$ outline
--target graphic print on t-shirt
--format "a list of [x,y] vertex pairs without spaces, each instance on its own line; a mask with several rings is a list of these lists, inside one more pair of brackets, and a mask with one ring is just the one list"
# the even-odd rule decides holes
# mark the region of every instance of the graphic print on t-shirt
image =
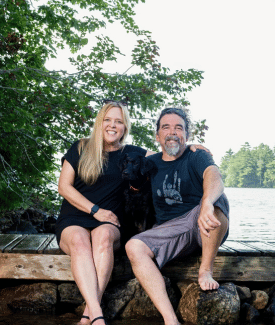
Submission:
[[[179,178],[177,178],[177,171],[175,171],[174,176],[174,183],[173,185],[169,183],[167,185],[166,183],[168,178],[168,174],[167,173],[163,182],[163,195],[160,189],[157,190],[157,193],[159,197],[164,197],[167,204],[171,205],[175,203],[182,203],[182,197],[180,193],[180,187],[181,179]],[[177,184],[177,189],[176,186],[176,182]]]

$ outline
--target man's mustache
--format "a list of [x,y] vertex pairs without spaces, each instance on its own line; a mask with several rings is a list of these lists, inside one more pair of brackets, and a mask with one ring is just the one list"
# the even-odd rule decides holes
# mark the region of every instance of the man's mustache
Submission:
[[165,143],[170,140],[177,141],[179,144],[180,142],[180,138],[176,136],[167,136],[165,139]]

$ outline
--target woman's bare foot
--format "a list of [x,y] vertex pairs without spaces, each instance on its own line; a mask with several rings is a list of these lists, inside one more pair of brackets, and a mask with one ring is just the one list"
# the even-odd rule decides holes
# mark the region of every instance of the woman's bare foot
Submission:
[[210,270],[202,269],[199,270],[198,282],[202,290],[215,290],[219,288],[219,283],[213,279],[212,274],[212,273]]

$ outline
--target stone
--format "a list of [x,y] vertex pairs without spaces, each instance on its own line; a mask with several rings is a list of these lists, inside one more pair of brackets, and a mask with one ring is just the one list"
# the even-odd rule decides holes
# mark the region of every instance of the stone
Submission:
[[63,283],[59,285],[58,286],[58,291],[61,303],[68,303],[77,305],[82,304],[84,300],[76,284],[74,283]]
[[259,321],[260,315],[259,311],[248,303],[245,303],[241,305],[240,319],[243,321],[252,323],[257,322]]
[[248,287],[244,287],[238,286],[236,284],[236,287],[239,297],[241,301],[241,302],[248,301],[251,297],[251,292],[249,288]]
[[[135,290],[133,299],[130,301],[122,313],[120,317],[126,319],[133,318],[161,318],[161,316],[154,305],[149,297],[143,289],[137,280],[135,278]],[[164,277],[167,292],[170,300],[175,309],[178,301],[176,293],[174,289],[171,284],[170,279]]]
[[253,290],[251,293],[251,305],[258,310],[262,310],[263,309],[267,306],[269,298],[268,294],[266,292],[259,290]]
[[54,314],[57,301],[57,285],[50,283],[34,283],[36,284],[25,285],[21,285],[17,287],[5,288],[1,290],[0,295],[0,314],[7,315],[11,312],[16,313],[23,313],[36,314],[41,313],[50,314]]
[[128,282],[111,287],[111,288],[107,287],[107,288],[103,295],[102,301],[102,305],[103,313],[106,318],[111,319],[115,318],[126,306],[133,298],[135,293],[140,285],[136,279],[133,279]]
[[210,325],[233,324],[238,321],[240,312],[240,299],[235,286],[233,283],[227,283],[220,286],[218,290],[210,291],[202,291],[197,283],[193,282],[188,287],[184,289],[183,294],[178,307],[178,312],[180,316],[184,321],[199,325]]

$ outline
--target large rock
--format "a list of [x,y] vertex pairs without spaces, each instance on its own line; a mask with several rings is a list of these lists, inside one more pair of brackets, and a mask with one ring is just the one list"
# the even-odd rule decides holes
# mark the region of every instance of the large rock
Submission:
[[20,312],[24,313],[37,314],[39,313],[54,314],[57,301],[57,285],[50,283],[36,283],[29,285],[23,285],[16,287],[2,289],[0,293],[0,314],[7,315],[11,313],[11,312],[16,313]]
[[258,310],[262,310],[263,309],[267,306],[269,298],[268,294],[266,292],[259,290],[253,290],[251,293],[251,305]]
[[84,300],[76,284],[74,283],[63,283],[59,285],[58,286],[58,291],[61,303],[67,303],[77,305],[82,304]]
[[252,324],[258,321],[260,317],[260,315],[257,309],[252,306],[248,303],[244,303],[241,307],[241,314],[240,318],[244,323],[249,322],[247,323],[252,323]]
[[251,292],[249,288],[248,287],[244,287],[238,286],[236,284],[236,288],[241,301],[242,302],[247,302],[251,297]]
[[103,296],[102,303],[103,312],[106,318],[111,319],[115,318],[126,306],[133,298],[140,285],[136,279],[133,279],[127,282],[127,283],[115,286],[111,288],[107,288]]
[[[135,286],[135,290],[133,299],[129,302],[124,311],[122,312],[121,317],[129,319],[130,318],[160,318],[161,316],[152,302],[139,283],[135,278],[134,280]],[[167,292],[171,302],[175,309],[178,301],[175,290],[172,288],[171,284],[170,279],[164,277]]]
[[[240,309],[240,300],[235,285],[232,283],[227,283],[219,287],[219,289],[214,291],[202,291],[197,283],[192,283],[187,288],[182,289],[182,297],[179,303],[178,310],[181,317],[184,321],[199,325],[207,325],[234,324],[239,319]],[[178,287],[181,287],[180,283]]]

